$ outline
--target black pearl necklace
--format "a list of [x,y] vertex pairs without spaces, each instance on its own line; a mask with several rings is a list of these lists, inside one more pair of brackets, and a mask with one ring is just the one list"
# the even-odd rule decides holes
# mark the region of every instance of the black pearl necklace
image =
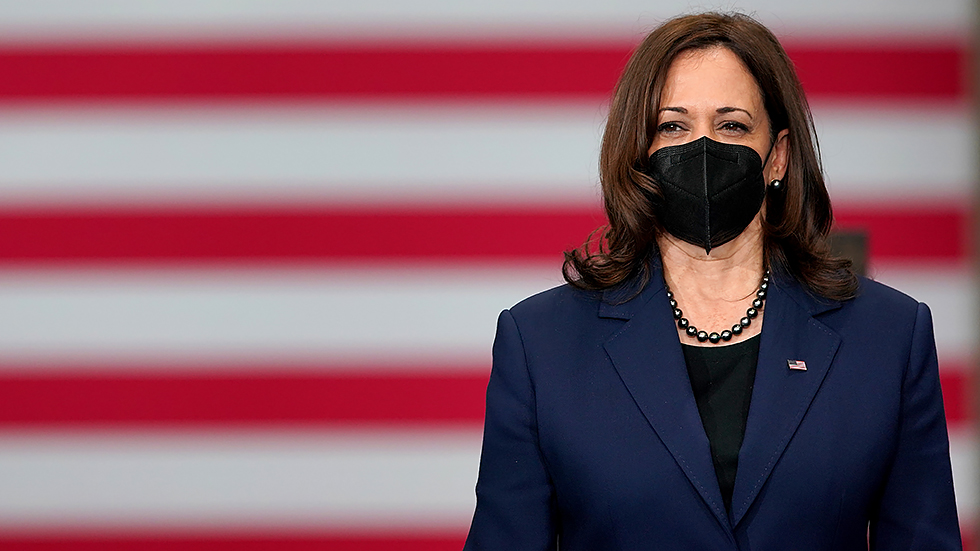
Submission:
[[768,269],[764,274],[755,298],[740,321],[732,326],[731,330],[708,333],[691,325],[687,318],[683,317],[683,313],[669,288],[666,293],[670,305],[673,310],[673,316],[679,328],[683,330],[689,336],[695,338],[700,342],[710,342],[715,345],[722,341],[730,341],[733,337],[741,334],[746,327],[750,326],[752,320],[757,317],[764,304],[769,286],[770,274]]

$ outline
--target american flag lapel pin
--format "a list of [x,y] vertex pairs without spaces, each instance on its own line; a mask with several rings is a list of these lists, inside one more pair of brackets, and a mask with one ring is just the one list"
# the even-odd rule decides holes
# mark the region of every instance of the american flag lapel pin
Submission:
[[788,365],[789,369],[793,370],[806,371],[807,369],[805,362],[801,360],[787,360]]

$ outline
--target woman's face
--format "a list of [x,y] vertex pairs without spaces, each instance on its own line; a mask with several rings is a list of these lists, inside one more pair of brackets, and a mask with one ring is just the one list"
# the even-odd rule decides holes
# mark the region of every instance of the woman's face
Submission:
[[[762,101],[761,92],[754,78],[738,57],[728,49],[720,46],[707,49],[682,52],[674,61],[668,71],[660,99],[656,133],[648,151],[649,155],[662,147],[684,144],[705,136],[715,141],[752,147],[765,160],[770,148],[770,123]],[[787,130],[782,130],[779,135],[764,171],[765,180],[782,179],[785,170],[787,154]]]

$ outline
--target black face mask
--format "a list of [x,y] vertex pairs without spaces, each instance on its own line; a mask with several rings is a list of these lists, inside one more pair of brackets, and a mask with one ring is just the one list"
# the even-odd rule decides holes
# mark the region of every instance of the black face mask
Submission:
[[655,212],[665,230],[675,237],[704,248],[709,255],[712,248],[730,241],[741,234],[759,211],[765,198],[766,188],[763,173],[763,161],[755,150],[747,146],[722,143],[704,137],[689,143],[661,148],[652,154],[642,172],[651,177],[660,187],[663,196],[655,203]]

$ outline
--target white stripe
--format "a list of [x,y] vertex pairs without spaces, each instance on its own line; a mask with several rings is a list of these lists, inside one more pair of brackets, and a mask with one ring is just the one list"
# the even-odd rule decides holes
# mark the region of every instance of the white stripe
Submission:
[[976,311],[977,297],[977,286],[974,278],[968,269],[943,269],[928,265],[917,267],[870,266],[869,275],[882,283],[891,286],[928,305],[932,314],[939,357],[960,359],[973,357],[976,344],[976,328],[980,326]]
[[[0,434],[0,529],[7,532],[79,529],[86,531],[167,528],[183,530],[285,530],[308,527],[358,529],[465,528],[472,514],[480,448],[479,431],[368,434],[261,432],[241,433],[125,433]],[[974,435],[952,434],[951,455],[960,518],[972,519],[977,513]]]
[[401,109],[378,106],[325,109],[231,109],[81,112],[67,111],[8,112],[0,116],[0,164],[5,170],[0,193],[8,201],[40,197],[44,200],[79,197],[95,201],[140,198],[201,202],[216,196],[226,200],[251,196],[260,201],[310,198],[333,201],[440,200],[481,197],[537,196],[543,201],[596,201],[595,178],[602,115],[598,106],[500,108],[476,105],[463,108],[410,107]]
[[273,35],[294,37],[301,33],[335,37],[339,34],[364,34],[387,38],[397,34],[414,36],[533,35],[540,36],[560,32],[570,35],[594,34],[634,34],[678,13],[705,10],[740,10],[757,16],[778,32],[796,34],[868,34],[968,32],[973,16],[973,4],[964,0],[921,2],[914,0],[826,0],[820,3],[767,0],[712,1],[672,0],[652,4],[638,0],[595,2],[587,0],[505,0],[470,2],[427,0],[407,3],[394,0],[365,0],[358,2],[291,0],[239,0],[235,2],[202,2],[193,0],[128,2],[117,0],[36,0],[29,2],[6,0],[0,3],[0,36],[7,40],[48,40],[66,37],[104,41],[114,39],[163,40],[178,37],[213,37],[227,35]]
[[78,433],[0,435],[0,531],[72,528],[84,530],[176,527],[183,529],[286,530],[300,528],[340,528],[349,530],[367,527],[378,530],[440,528],[465,529],[473,511],[480,450],[480,431],[429,431],[379,434],[330,432],[291,433],[279,430],[235,433],[107,434]]
[[[434,357],[441,366],[454,359],[484,370],[488,361],[498,313],[529,295],[561,283],[556,266],[407,268],[345,269],[98,271],[0,271],[0,355],[5,363],[105,364],[146,365],[202,361],[250,364],[268,362],[372,362],[414,364]],[[933,312],[939,351],[943,358],[959,359],[972,357],[977,322],[974,308],[976,293],[968,271],[907,270],[880,274],[880,279],[929,304]]]
[[978,451],[976,431],[972,428],[967,430],[955,431],[950,434],[950,452],[958,514],[961,524],[972,524],[980,513],[980,480],[978,480],[978,468],[977,463]]
[[[205,202],[315,200],[337,202],[450,202],[467,201],[597,203],[597,165],[604,115],[599,105],[553,104],[500,106],[479,104],[436,106],[430,104],[405,107],[355,106],[324,108],[238,108],[114,110],[24,110],[0,112],[0,166],[4,166],[0,202],[31,203],[140,201]],[[975,135],[971,116],[961,107],[931,107],[928,113],[895,107],[860,111],[843,108],[817,108],[816,115],[825,166],[835,199],[874,198],[968,197],[972,190]]]
[[311,270],[165,272],[0,272],[0,354],[4,362],[51,361],[56,363],[97,362],[123,363],[136,360],[223,361],[248,364],[280,362],[289,358],[301,361],[410,362],[427,358],[455,358],[483,368],[488,363],[498,313],[529,295],[558,283],[557,267],[510,270],[491,268]]
[[834,200],[864,199],[898,201],[907,198],[971,197],[976,170],[975,152],[977,145],[974,118],[968,112],[955,109],[929,109],[929,114],[911,106],[881,109],[834,107],[815,105],[814,118],[828,187]]

